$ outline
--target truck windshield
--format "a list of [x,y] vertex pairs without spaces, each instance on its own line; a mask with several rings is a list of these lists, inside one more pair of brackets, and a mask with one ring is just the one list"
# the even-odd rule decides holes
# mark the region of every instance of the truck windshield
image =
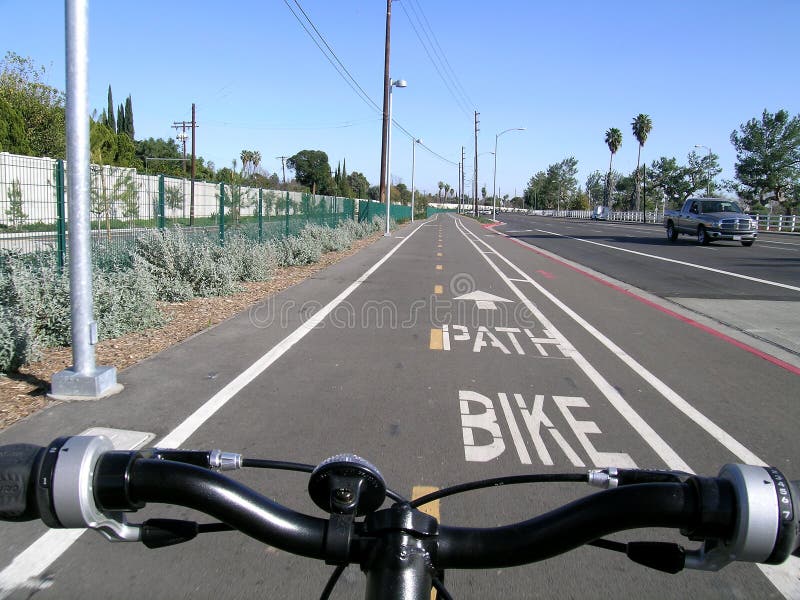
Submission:
[[701,204],[701,213],[717,213],[722,212],[739,213],[743,212],[736,202],[724,200],[716,200],[712,201],[703,201]]

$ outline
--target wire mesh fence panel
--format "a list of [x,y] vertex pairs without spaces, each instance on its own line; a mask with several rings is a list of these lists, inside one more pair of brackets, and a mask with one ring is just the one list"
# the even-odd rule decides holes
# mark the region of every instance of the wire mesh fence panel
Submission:
[[[377,201],[369,200],[359,200],[359,208],[358,221],[368,221],[375,217],[386,218],[386,204]],[[411,220],[411,206],[392,203],[389,210],[391,219],[398,223]]]
[[[335,226],[344,219],[355,219],[355,200],[347,198],[254,188],[235,182],[215,183],[140,173],[135,169],[105,165],[90,165],[90,212],[93,252],[117,254],[130,250],[136,237],[147,231],[178,226],[187,228],[193,236],[213,237],[223,244],[226,235],[237,234],[261,241],[299,233],[306,224]],[[27,253],[43,250],[56,250],[61,265],[66,259],[68,244],[68,204],[65,162],[46,158],[38,158],[0,153],[0,248]]]
[[54,249],[57,241],[57,217],[58,213],[57,198],[57,161],[51,159],[26,157],[0,152],[0,248],[25,252]]

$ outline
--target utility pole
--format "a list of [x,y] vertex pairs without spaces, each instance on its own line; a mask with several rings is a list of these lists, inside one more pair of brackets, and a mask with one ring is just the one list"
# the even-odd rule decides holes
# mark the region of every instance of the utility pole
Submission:
[[474,162],[473,185],[474,211],[474,217],[478,219],[478,195],[477,191],[478,173],[478,143],[479,121],[478,117],[479,113],[475,110],[474,147]]
[[457,213],[459,214],[461,213],[462,191],[461,187],[462,183],[461,178],[462,164],[459,158],[458,169],[458,177],[457,181],[458,191],[458,208]]
[[278,156],[280,157],[276,157],[276,159],[280,159],[282,161],[283,183],[285,189],[286,181],[286,160],[290,157],[282,156]]
[[188,126],[191,128],[192,145],[191,146],[191,174],[190,197],[190,210],[189,225],[194,226],[194,184],[196,173],[196,127],[197,129],[195,104],[192,102],[192,116],[191,121],[174,121],[171,127],[182,130],[177,134],[177,138],[182,142],[183,158],[182,164],[185,178],[186,170],[186,160],[187,156],[186,147],[186,143],[188,136],[186,132]]
[[195,184],[196,174],[196,110],[195,103],[192,103],[192,116],[191,125],[192,129],[191,162],[191,173],[190,196],[190,226],[194,225]]
[[461,148],[461,170],[460,179],[461,189],[461,193],[460,204],[464,200],[465,192],[465,175],[464,171],[465,161],[465,149],[463,145]]
[[176,135],[177,139],[181,141],[182,145],[183,157],[183,161],[182,165],[185,176],[186,170],[186,141],[188,137],[186,133],[186,128],[192,126],[192,121],[180,121],[178,122],[173,122],[172,127],[176,129],[176,131],[181,128],[181,132]]
[[386,187],[387,167],[388,133],[391,125],[389,121],[389,96],[391,92],[390,69],[390,38],[391,10],[392,0],[387,0],[385,38],[384,88],[383,105],[383,118],[382,131],[381,154],[381,162],[379,192],[379,202],[388,202],[388,191]]

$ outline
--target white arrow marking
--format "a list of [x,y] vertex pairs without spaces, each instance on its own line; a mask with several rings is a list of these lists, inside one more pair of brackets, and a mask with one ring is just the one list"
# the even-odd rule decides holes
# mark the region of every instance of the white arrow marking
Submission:
[[453,299],[458,300],[474,300],[478,309],[489,310],[494,310],[497,308],[496,303],[501,302],[513,302],[513,301],[485,292],[478,290],[460,296]]

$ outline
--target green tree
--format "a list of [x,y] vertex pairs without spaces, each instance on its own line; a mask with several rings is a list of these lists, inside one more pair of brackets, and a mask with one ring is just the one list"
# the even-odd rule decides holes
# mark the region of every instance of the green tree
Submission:
[[106,164],[112,164],[117,154],[117,148],[118,138],[116,133],[111,130],[108,126],[102,123],[92,120],[90,123],[90,160],[95,164],[101,165]]
[[699,190],[708,190],[713,197],[716,189],[715,177],[721,173],[721,169],[718,164],[718,155],[712,153],[699,155],[693,151],[688,156],[688,164],[686,167],[686,175],[689,179],[693,189],[692,194]]
[[0,63],[0,98],[9,104],[23,120],[29,147],[29,154],[35,156],[47,156],[53,158],[65,158],[66,146],[65,98],[62,92],[41,82],[45,72],[44,67],[37,67],[30,58],[25,58],[9,51]]
[[578,191],[578,182],[576,178],[578,161],[573,157],[569,157],[557,163],[549,165],[546,171],[539,171],[530,179],[523,195],[526,205],[537,209],[552,208],[566,208],[571,205]]
[[126,98],[125,107],[125,126],[123,132],[128,135],[131,140],[135,139],[135,133],[133,116],[132,101],[131,94]]
[[604,193],[604,182],[605,176],[599,170],[595,170],[586,177],[585,189],[591,206],[595,205],[602,201]]
[[312,193],[331,194],[333,190],[333,181],[328,156],[324,151],[318,150],[303,150],[286,160],[287,167],[295,172],[295,179],[300,183],[311,188]]
[[117,129],[116,133],[124,133],[126,125],[125,124],[125,118],[124,105],[120,104],[117,109]]
[[117,128],[115,119],[114,114],[114,108],[112,90],[110,84],[108,88],[107,99],[107,109],[104,113],[106,119],[101,119],[101,122],[104,122],[112,131],[117,132]]
[[699,191],[704,190],[709,186],[709,176],[712,179],[722,171],[718,165],[718,157],[714,154],[701,157],[692,151],[688,156],[688,164],[681,166],[675,158],[661,157],[652,163],[647,174],[647,180],[651,189],[657,189],[661,191],[672,207],[679,208],[690,197]]
[[633,134],[638,143],[637,166],[636,171],[635,194],[635,207],[638,211],[640,207],[640,200],[641,178],[640,165],[641,151],[652,129],[652,121],[649,115],[640,113],[636,116],[631,125]]
[[11,186],[7,191],[7,196],[9,204],[9,208],[5,212],[13,227],[18,228],[23,225],[28,216],[23,210],[23,199],[21,186],[18,179],[12,182]]
[[769,113],[765,108],[760,119],[751,119],[746,123],[740,125],[739,131],[733,130],[730,139],[738,154],[735,169],[736,179],[758,196],[763,204],[766,192],[773,192],[773,198],[784,210],[785,214],[791,214],[792,205],[796,202],[793,191],[800,181],[800,116],[791,117],[787,111],[781,110],[775,113]]
[[125,133],[116,135],[116,150],[113,159],[113,165],[140,169],[143,163],[136,157],[136,150],[133,140]]
[[0,96],[0,151],[16,154],[27,155],[31,152],[30,144],[25,129],[25,123],[21,115],[11,104]]
[[622,134],[620,130],[616,128],[611,128],[606,131],[605,137],[605,141],[610,151],[610,159],[604,201],[604,206],[609,206],[612,192],[612,187],[613,183],[611,177],[611,173],[613,158],[614,154],[618,151],[621,146],[622,140]]
[[[134,141],[135,155],[138,160],[147,167],[147,172],[152,173],[170,175],[180,177],[183,175],[181,163],[176,160],[182,158],[182,154],[179,149],[174,139],[152,138],[152,137],[145,140]],[[145,161],[145,159],[172,159],[170,160],[151,160]]]

